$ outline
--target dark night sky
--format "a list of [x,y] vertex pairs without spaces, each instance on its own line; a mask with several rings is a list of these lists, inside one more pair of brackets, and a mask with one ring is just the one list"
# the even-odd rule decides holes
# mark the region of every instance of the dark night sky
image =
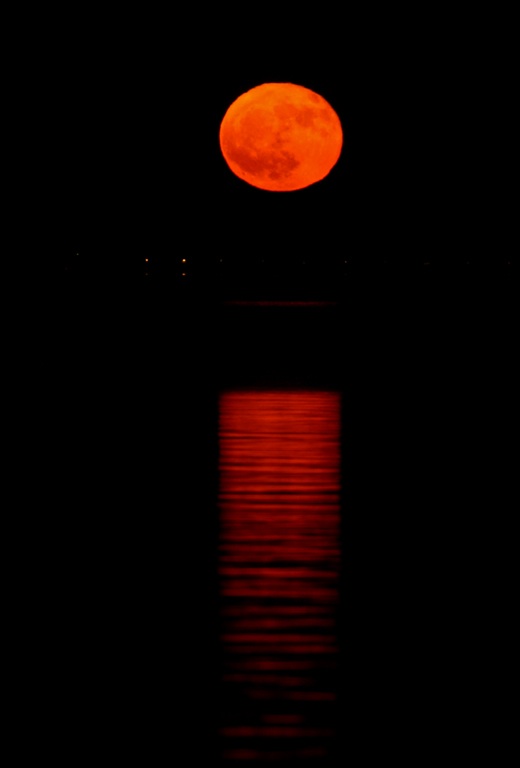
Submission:
[[[111,11],[77,7],[63,16],[45,10],[18,27],[18,70],[23,76],[19,131],[25,149],[18,161],[26,173],[20,176],[21,195],[29,197],[33,226],[21,226],[20,251],[43,247],[51,262],[98,273],[100,260],[106,270],[143,269],[144,254],[163,269],[185,251],[195,257],[201,272],[222,252],[246,266],[252,249],[282,264],[302,251],[326,264],[345,259],[364,266],[387,260],[396,265],[486,263],[504,262],[505,254],[489,250],[498,230],[476,209],[489,194],[480,136],[467,125],[480,126],[492,83],[481,38],[472,27],[475,20],[445,12],[374,11],[357,4],[339,12],[321,4],[311,11],[285,6],[273,8],[231,10],[196,7],[176,17],[165,11]],[[344,131],[344,149],[338,164],[324,181],[296,193],[271,193],[255,189],[231,175],[219,151],[218,134],[221,119],[231,102],[248,89],[268,80],[300,83],[322,94],[338,112]]]
[[[456,27],[423,15],[413,19],[388,11],[377,14],[354,9],[339,16],[321,8],[291,14],[285,5],[285,14],[246,10],[245,15],[197,9],[178,19],[158,11],[115,13],[75,10],[66,18],[33,20],[41,54],[29,67],[27,96],[32,120],[28,130],[37,170],[32,187],[47,250],[54,250],[59,261],[80,250],[89,265],[101,257],[107,265],[121,253],[166,260],[185,248],[203,262],[221,251],[244,258],[251,242],[260,243],[267,254],[282,260],[288,252],[320,253],[323,260],[343,256],[367,263],[389,257],[398,262],[460,257],[460,235],[448,232],[464,218],[464,206],[456,197],[462,169],[449,164],[455,142],[458,77],[453,75]],[[230,103],[244,91],[268,80],[300,83],[322,94],[338,112],[344,129],[344,152],[329,178],[305,190],[287,194],[268,193],[248,186],[230,173],[219,152],[218,125]]]

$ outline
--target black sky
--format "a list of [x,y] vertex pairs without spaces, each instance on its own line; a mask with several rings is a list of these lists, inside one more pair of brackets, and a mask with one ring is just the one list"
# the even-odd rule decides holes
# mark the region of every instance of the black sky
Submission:
[[[467,247],[473,200],[480,196],[482,181],[470,164],[472,140],[457,119],[472,100],[481,72],[464,43],[472,36],[454,15],[371,10],[359,5],[340,10],[321,5],[309,10],[293,7],[232,10],[195,8],[176,17],[165,11],[112,11],[76,8],[63,18],[44,11],[21,30],[20,68],[25,74],[23,134],[34,226],[23,232],[21,247],[35,240],[57,264],[75,265],[73,254],[81,253],[83,270],[98,270],[98,260],[117,269],[142,261],[145,253],[163,268],[183,252],[195,255],[202,270],[222,252],[242,263],[251,243],[281,263],[291,254],[318,254],[325,266],[329,258],[373,265],[388,259],[394,264],[457,263],[500,260],[486,252],[485,232],[479,235],[479,254]],[[296,193],[278,194],[255,189],[233,176],[222,159],[218,143],[219,124],[229,104],[247,89],[268,81],[292,81],[320,92],[336,109],[344,128],[344,149],[338,164],[324,181]]]

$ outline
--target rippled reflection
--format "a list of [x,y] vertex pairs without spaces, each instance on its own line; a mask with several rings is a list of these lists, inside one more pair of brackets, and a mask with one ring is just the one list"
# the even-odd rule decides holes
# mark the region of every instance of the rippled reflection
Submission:
[[334,740],[335,674],[337,663],[336,618],[339,568],[340,418],[340,395],[334,391],[234,391],[221,393],[219,412],[219,499],[220,521],[219,560],[222,629],[221,638],[223,660],[222,753],[225,760],[258,762],[309,760],[325,766]]

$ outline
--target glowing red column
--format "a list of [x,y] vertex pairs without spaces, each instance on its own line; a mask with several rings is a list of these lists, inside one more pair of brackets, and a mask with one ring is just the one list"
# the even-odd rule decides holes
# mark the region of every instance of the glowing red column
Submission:
[[219,503],[220,517],[219,562],[222,630],[223,694],[221,733],[223,754],[230,759],[327,759],[334,735],[335,675],[337,659],[336,613],[338,601],[340,498],[340,396],[336,391],[234,391],[221,393],[219,412]]

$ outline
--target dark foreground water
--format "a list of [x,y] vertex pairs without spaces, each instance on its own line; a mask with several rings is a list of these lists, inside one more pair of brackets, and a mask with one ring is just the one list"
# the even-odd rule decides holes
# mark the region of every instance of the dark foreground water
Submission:
[[[411,765],[497,747],[488,719],[490,687],[499,667],[494,636],[503,630],[508,557],[498,557],[507,523],[507,504],[496,482],[488,483],[499,443],[490,439],[490,426],[507,424],[508,383],[505,374],[510,336],[479,294],[420,286],[414,299],[397,285],[392,293],[366,286],[347,301],[214,303],[191,296],[189,303],[164,291],[149,292],[138,309],[107,315],[89,301],[61,305],[68,314],[32,372],[39,382],[37,417],[20,444],[25,463],[37,456],[20,487],[16,517],[21,532],[12,544],[11,594],[16,595],[16,695],[11,709],[22,728],[19,753],[34,752],[62,766],[133,760],[143,764],[228,766],[368,764],[383,759]],[[490,370],[492,385],[475,385]]]

